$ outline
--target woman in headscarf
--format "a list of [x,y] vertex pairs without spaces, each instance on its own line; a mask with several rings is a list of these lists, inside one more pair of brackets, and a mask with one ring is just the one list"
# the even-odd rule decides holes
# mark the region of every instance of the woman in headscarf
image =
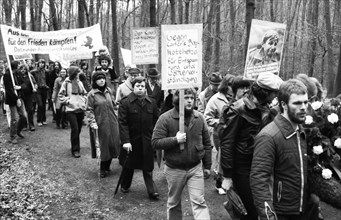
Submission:
[[[120,145],[119,128],[117,116],[115,112],[115,106],[110,88],[107,87],[106,76],[104,72],[100,71],[96,71],[92,77],[92,90],[88,93],[87,112],[87,117],[88,123],[90,127],[90,132],[93,132],[94,130],[98,130],[98,137],[101,155],[100,153],[101,160],[100,167],[100,177],[103,178],[107,175],[110,170],[110,165],[113,158],[117,158],[119,154]],[[92,150],[94,147],[92,144]]]

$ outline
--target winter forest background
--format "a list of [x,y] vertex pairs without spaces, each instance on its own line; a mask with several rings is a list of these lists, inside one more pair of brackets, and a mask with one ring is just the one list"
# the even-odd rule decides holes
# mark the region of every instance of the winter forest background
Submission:
[[[223,74],[243,75],[244,65],[251,22],[251,18],[287,24],[287,32],[285,40],[280,76],[284,79],[291,78],[299,73],[305,73],[318,79],[328,91],[328,96],[334,96],[341,93],[341,63],[340,59],[341,43],[341,1],[337,0],[0,0],[0,23],[30,31],[47,31],[87,27],[99,23],[101,27],[104,44],[109,48],[116,68],[123,74],[123,64],[119,48],[130,49],[130,38],[132,27],[154,27],[163,24],[180,24],[203,23],[204,27],[203,68],[203,82],[211,71],[219,71]],[[6,59],[3,46],[1,41],[0,46],[0,59]]]

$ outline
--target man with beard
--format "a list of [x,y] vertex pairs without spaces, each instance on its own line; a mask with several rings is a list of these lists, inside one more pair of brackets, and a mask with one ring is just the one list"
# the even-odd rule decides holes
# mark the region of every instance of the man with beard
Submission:
[[233,186],[236,191],[239,195],[248,213],[246,216],[241,216],[241,220],[257,220],[257,212],[254,205],[249,182],[249,178],[253,153],[254,138],[264,126],[271,122],[274,117],[270,110],[269,105],[276,96],[280,85],[283,79],[272,73],[261,73],[251,87],[249,92],[241,99],[233,103],[222,113],[222,117],[226,118],[224,125],[219,133],[221,144],[221,165],[223,172],[223,178],[222,188],[228,190]]
[[[204,174],[209,175],[212,162],[211,159],[211,144],[207,126],[203,115],[194,109],[195,91],[192,89],[185,89],[184,94],[184,98],[185,116],[184,120],[185,126],[185,133],[179,131],[179,91],[175,92],[173,99],[174,108],[161,115],[155,126],[152,139],[152,144],[155,149],[164,150],[165,166],[164,170],[168,185],[167,218],[177,220],[182,218],[181,200],[183,189],[187,185],[192,207],[194,219],[210,219],[209,211],[204,196]],[[184,144],[184,149],[180,149],[180,144]]]
[[319,200],[316,195],[309,195],[307,183],[307,146],[304,132],[301,125],[305,120],[308,102],[307,88],[303,83],[296,79],[292,79],[283,83],[280,87],[278,97],[281,113],[276,116],[273,122],[268,125],[259,133],[255,139],[255,147],[250,178],[251,187],[256,207],[261,220],[302,220],[306,219],[313,220],[317,220],[319,211],[318,206]]
[[106,54],[100,54],[98,58],[98,62],[100,65],[100,67],[96,67],[96,70],[104,72],[106,75],[106,79],[107,87],[111,89],[112,96],[116,94],[116,89],[118,84],[117,79],[118,79],[118,75],[116,72],[114,67],[110,68],[111,60],[110,56]]

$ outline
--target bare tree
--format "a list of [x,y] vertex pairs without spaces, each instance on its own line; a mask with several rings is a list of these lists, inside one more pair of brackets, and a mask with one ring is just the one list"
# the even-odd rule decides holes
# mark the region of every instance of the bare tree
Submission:
[[245,18],[247,26],[246,35],[245,53],[245,58],[246,56],[248,45],[250,32],[251,26],[251,22],[254,17],[255,9],[255,0],[246,0],[246,13]]
[[340,45],[339,52],[339,56],[338,69],[335,81],[334,88],[334,96],[336,96],[340,94],[341,94],[341,85],[340,87],[341,83],[341,43]]
[[118,38],[117,19],[117,0],[111,0],[112,18],[112,47],[111,51],[113,62],[114,68],[115,66],[116,71],[119,71],[119,45]]
[[57,17],[55,5],[55,1],[53,0],[49,0],[50,18],[51,16],[52,21],[52,25],[54,30],[59,30],[59,26],[58,22],[59,24]]
[[190,0],[185,0],[185,11],[184,22],[185,24],[189,24],[189,10]]
[[6,25],[11,26],[12,22],[12,0],[3,0],[3,6],[5,13],[5,15]]
[[171,24],[175,24],[176,22],[176,15],[175,2],[176,4],[175,0],[169,0],[170,4],[171,8],[170,6],[171,16]]
[[216,36],[215,37],[215,42],[214,53],[215,61],[214,63],[215,71],[219,71],[220,67],[219,64],[220,64],[219,60],[220,62],[220,21],[221,23],[220,15],[221,15],[220,11],[221,9],[220,4],[221,4],[220,0],[216,0],[215,11],[215,17],[216,21],[215,32]]
[[178,23],[179,24],[183,24],[183,0],[178,0],[178,20],[179,18]]

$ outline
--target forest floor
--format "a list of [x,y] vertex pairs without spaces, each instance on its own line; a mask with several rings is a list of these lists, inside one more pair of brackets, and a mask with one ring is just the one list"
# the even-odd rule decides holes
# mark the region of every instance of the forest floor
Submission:
[[[58,129],[51,121],[51,114],[48,110],[48,125],[41,127],[37,127],[35,132],[23,131],[24,137],[16,146],[8,142],[9,134],[5,115],[0,112],[0,219],[125,219],[166,219],[167,183],[163,173],[163,165],[159,169],[155,163],[154,178],[160,194],[160,201],[149,201],[141,171],[135,171],[134,177],[130,193],[124,194],[119,191],[114,197],[114,193],[121,170],[118,161],[114,158],[111,168],[111,172],[107,178],[98,179],[98,167],[95,159],[91,158],[88,127],[83,126],[81,134],[81,158],[76,159],[70,156],[70,129]],[[217,194],[214,188],[214,178],[205,179],[205,197],[210,210],[211,219],[228,219],[228,215],[223,206],[226,197]],[[340,219],[341,211],[327,204],[322,202],[321,207],[326,220],[335,220]],[[184,189],[182,203],[184,219],[193,219],[187,189]]]

